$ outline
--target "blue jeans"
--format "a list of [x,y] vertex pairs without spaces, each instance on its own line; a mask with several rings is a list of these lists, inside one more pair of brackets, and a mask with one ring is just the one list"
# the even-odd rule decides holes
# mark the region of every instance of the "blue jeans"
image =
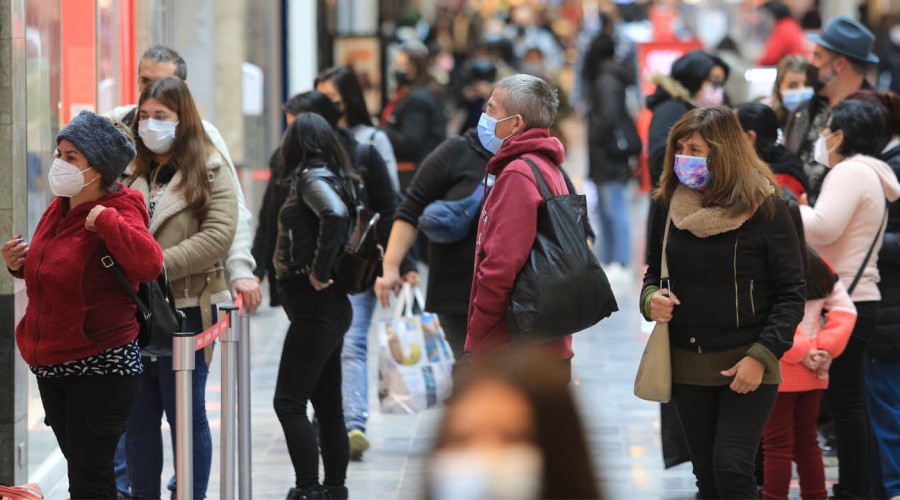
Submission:
[[597,201],[600,230],[600,257],[603,264],[618,263],[626,267],[630,264],[631,256],[631,251],[628,216],[625,205],[625,195],[626,183],[617,181],[597,184]]
[[[163,460],[161,421],[164,412],[170,428],[174,457],[175,435],[175,380],[171,357],[160,357],[154,362],[144,357],[145,370],[142,376],[140,390],[126,428],[126,453],[128,472],[132,493],[135,498],[160,498],[160,488]],[[192,373],[193,415],[193,498],[205,499],[210,474],[212,455],[212,439],[205,408],[205,390],[209,370],[205,360],[204,350],[195,352],[195,368]],[[202,332],[202,323],[198,306],[182,309],[187,316],[186,331]],[[213,322],[217,321],[216,310],[213,306]]]
[[369,413],[368,408],[368,386],[367,347],[368,333],[371,323],[376,302],[375,292],[371,291],[349,296],[353,312],[353,318],[349,329],[344,337],[344,342],[341,354],[343,409],[347,430],[357,429],[364,432]]
[[881,485],[875,485],[876,492],[882,484],[887,498],[900,495],[900,362],[869,359],[865,362],[865,372],[870,418],[877,448],[881,472]]

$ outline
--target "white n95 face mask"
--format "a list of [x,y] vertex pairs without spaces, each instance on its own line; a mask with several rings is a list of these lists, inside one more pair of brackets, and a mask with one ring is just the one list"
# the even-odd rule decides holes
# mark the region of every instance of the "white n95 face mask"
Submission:
[[178,122],[163,121],[151,118],[139,120],[139,134],[145,146],[151,151],[156,154],[164,154],[170,151],[174,142],[176,135],[176,129]]
[[49,185],[52,193],[56,196],[70,198],[79,194],[83,188],[97,180],[96,176],[91,182],[84,183],[84,172],[94,167],[89,167],[83,170],[72,164],[65,161],[60,158],[56,158],[51,165],[48,176]]
[[833,165],[829,165],[829,156],[836,148],[829,149],[827,146],[827,137],[823,135],[820,135],[814,145],[813,160],[829,168]]

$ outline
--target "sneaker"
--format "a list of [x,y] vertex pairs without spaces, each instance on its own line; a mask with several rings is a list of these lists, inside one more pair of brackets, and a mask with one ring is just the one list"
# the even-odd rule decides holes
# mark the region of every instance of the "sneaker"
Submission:
[[363,431],[358,429],[353,429],[348,434],[350,449],[350,458],[357,461],[361,459],[364,452],[370,447],[370,443]]

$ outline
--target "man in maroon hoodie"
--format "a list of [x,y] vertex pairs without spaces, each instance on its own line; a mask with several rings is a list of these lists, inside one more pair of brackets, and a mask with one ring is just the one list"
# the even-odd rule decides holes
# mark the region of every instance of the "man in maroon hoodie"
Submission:
[[[509,343],[507,309],[517,276],[527,260],[536,236],[538,207],[543,202],[533,173],[522,157],[527,157],[538,166],[553,196],[569,194],[560,167],[564,159],[564,148],[558,139],[550,136],[549,128],[555,119],[559,102],[556,91],[540,78],[521,74],[505,78],[497,83],[478,124],[478,132],[482,145],[495,155],[487,164],[487,174],[494,177],[493,185],[485,199],[478,227],[474,276],[468,314],[468,326],[465,350],[474,357],[507,347]],[[547,344],[548,354],[561,360],[568,360],[574,355],[570,335]]]

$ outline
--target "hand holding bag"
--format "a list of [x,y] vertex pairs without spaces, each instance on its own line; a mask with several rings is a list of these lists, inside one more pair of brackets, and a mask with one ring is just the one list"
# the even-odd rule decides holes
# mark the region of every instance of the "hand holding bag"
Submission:
[[[634,394],[641,399],[655,402],[666,403],[671,400],[672,381],[671,364],[671,358],[668,323],[657,322],[646,345],[639,365],[634,384]],[[667,218],[662,250],[661,269],[661,281],[668,281],[669,274],[667,264],[666,249],[671,218]]]

